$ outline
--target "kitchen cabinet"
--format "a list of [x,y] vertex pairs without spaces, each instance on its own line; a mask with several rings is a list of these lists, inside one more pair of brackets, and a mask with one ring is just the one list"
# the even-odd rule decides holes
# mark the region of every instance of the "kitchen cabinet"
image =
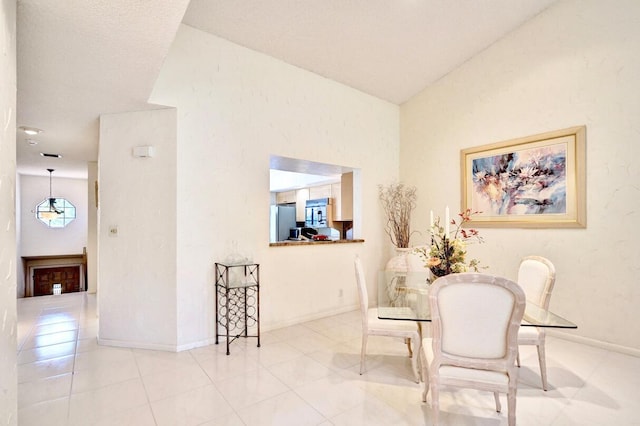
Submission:
[[296,201],[296,191],[293,190],[291,191],[280,192],[276,193],[276,202],[277,204],[290,203],[295,203]]
[[296,191],[296,221],[301,222],[305,222],[305,212],[306,202],[309,198],[309,188],[304,188]]
[[314,186],[309,188],[309,199],[332,198],[331,186],[332,185],[328,184],[326,185]]
[[342,221],[341,204],[341,183],[335,183],[331,185],[331,190],[333,201],[333,221]]
[[353,221],[353,172],[342,174],[341,181],[340,183],[331,184],[332,195],[334,206],[334,221]]
[[343,173],[341,178],[340,197],[340,214],[341,220],[346,221],[353,221],[353,171],[348,173]]

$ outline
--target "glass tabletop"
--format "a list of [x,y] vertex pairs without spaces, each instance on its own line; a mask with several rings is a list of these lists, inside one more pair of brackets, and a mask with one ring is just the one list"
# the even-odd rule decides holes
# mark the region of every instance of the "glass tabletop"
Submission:
[[[379,273],[378,280],[378,315],[379,319],[426,321],[431,321],[428,296],[430,284],[429,280],[430,274],[426,271],[401,272],[385,271]],[[557,315],[527,301],[522,326],[533,326],[555,328],[577,328],[577,325]]]

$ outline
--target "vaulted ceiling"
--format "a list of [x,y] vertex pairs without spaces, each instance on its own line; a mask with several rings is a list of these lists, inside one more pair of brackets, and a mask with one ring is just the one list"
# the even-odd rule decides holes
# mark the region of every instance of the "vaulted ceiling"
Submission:
[[[56,168],[56,176],[86,178],[88,161],[97,161],[98,119],[101,114],[152,108],[147,101],[166,55],[181,22],[396,104],[401,104],[551,5],[557,0],[322,0],[170,0],[150,2],[146,0],[85,0],[81,1],[19,0],[17,25],[18,83],[17,125],[39,128],[43,131],[33,137],[17,132],[17,167],[20,174],[47,175],[46,168]],[[40,153],[62,154],[62,159],[42,157]]]

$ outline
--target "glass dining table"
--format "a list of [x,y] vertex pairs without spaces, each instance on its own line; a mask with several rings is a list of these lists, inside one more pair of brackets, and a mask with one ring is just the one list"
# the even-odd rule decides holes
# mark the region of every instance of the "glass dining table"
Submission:
[[[421,322],[431,322],[428,296],[430,283],[430,273],[426,270],[422,271],[401,272],[387,271],[380,272],[378,278],[378,318],[392,320],[409,320]],[[552,312],[527,301],[524,316],[521,326],[531,326],[553,328],[576,329],[577,325],[557,315]]]

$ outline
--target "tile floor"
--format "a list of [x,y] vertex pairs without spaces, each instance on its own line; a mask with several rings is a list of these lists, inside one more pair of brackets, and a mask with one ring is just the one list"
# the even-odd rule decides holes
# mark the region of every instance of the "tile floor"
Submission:
[[[356,311],[264,333],[261,348],[256,348],[255,339],[243,339],[232,344],[230,356],[224,354],[224,345],[214,345],[178,353],[99,346],[96,342],[97,325],[95,296],[81,293],[18,300],[19,425],[136,425],[420,425],[431,424],[431,413],[428,405],[421,402],[421,387],[412,381],[410,362],[402,341],[379,337],[370,339],[367,373],[359,375],[360,318]],[[533,347],[523,347],[517,410],[518,425],[640,425],[640,359],[555,338],[548,338],[547,353],[550,390],[544,393],[540,388],[536,355]],[[506,399],[503,414],[495,413],[491,394],[472,391],[442,392],[442,425],[506,425]]]

